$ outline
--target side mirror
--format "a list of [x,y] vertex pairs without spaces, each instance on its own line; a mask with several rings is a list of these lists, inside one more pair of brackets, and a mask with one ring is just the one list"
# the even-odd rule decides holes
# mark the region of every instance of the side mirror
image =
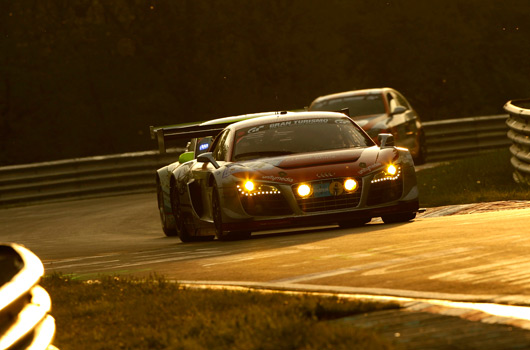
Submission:
[[197,158],[198,163],[199,162],[206,163],[210,163],[217,169],[221,167],[219,165],[213,157],[213,155],[211,152],[207,152],[207,153],[200,154]]
[[403,106],[397,106],[391,111],[390,115],[392,116],[397,114],[401,114],[407,111],[407,108]]
[[391,134],[383,133],[378,135],[378,142],[380,146],[380,149],[393,147],[395,146],[394,139],[393,135]]
[[194,159],[194,152],[192,151],[189,152],[181,153],[178,160],[180,164],[190,161]]

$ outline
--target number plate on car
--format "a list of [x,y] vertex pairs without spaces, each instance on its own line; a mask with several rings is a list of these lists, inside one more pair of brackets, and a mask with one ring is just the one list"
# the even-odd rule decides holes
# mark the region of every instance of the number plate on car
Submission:
[[327,183],[323,183],[315,184],[313,187],[313,191],[314,197],[324,197],[331,196],[331,194],[329,190],[330,184],[330,182],[325,182]]
[[313,185],[313,193],[314,197],[319,197],[336,196],[341,195],[344,191],[344,189],[342,183],[337,181],[331,181],[329,182],[321,183]]

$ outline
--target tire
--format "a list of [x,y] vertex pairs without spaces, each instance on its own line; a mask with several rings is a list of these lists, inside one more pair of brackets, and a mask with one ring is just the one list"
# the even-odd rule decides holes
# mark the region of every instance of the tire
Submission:
[[370,222],[371,218],[360,218],[362,219],[357,219],[339,222],[339,226],[342,228],[353,228],[362,226],[369,222]]
[[413,220],[416,216],[416,212],[408,212],[410,213],[406,213],[394,214],[382,216],[382,219],[385,224],[399,223],[406,222]]
[[166,236],[170,237],[174,237],[178,235],[178,233],[176,227],[171,227],[170,224],[170,219],[165,212],[163,196],[163,192],[159,185],[157,185],[157,199],[159,212],[163,231]]
[[186,243],[191,242],[195,242],[210,241],[214,239],[214,236],[195,236],[195,228],[191,222],[190,224],[191,228],[186,225],[184,218],[184,214],[181,209],[179,195],[175,185],[171,190],[171,197],[172,209],[176,224],[176,229],[178,236],[182,242]]
[[231,232],[223,230],[222,225],[222,215],[221,211],[219,195],[218,190],[216,185],[214,185],[212,196],[212,212],[216,235],[217,239],[223,241],[228,241],[248,239],[251,235],[251,231],[233,231]]

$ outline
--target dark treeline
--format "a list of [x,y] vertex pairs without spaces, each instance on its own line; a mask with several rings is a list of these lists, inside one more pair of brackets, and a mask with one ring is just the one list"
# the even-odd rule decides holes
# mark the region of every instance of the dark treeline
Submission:
[[23,163],[152,149],[156,146],[149,136],[148,126],[186,122],[254,112],[303,108],[319,95],[353,89],[390,86],[404,92],[425,121],[502,113],[502,107],[507,100],[530,97],[530,5],[529,1],[469,0],[324,0],[1,0],[0,8],[0,165]]

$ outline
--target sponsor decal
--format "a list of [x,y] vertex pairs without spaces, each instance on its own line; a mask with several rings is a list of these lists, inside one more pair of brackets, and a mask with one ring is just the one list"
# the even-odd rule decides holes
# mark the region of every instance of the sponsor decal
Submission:
[[248,130],[248,134],[256,133],[257,132],[261,131],[264,127],[264,125],[262,125],[258,127],[253,127]]
[[[324,124],[329,123],[329,118],[321,118],[319,119],[309,119],[295,120],[291,120],[263,125],[258,126],[249,128],[246,132],[248,134],[253,134],[262,131],[267,128],[268,130],[291,126],[303,125],[314,124]],[[347,123],[347,120],[341,121],[335,120],[334,123]],[[239,133],[237,133],[237,134],[239,138]]]
[[293,121],[294,125],[307,124],[317,124],[328,123],[329,120],[327,118],[324,118],[320,119],[315,119],[297,120]]
[[340,182],[336,181],[332,181],[330,185],[329,186],[329,191],[332,195],[337,196],[342,194],[344,190],[343,186]]
[[382,164],[378,162],[366,167],[360,171],[359,170],[359,174],[363,175],[364,174],[372,171],[378,168],[382,167]]
[[262,176],[263,181],[264,180],[267,180],[275,182],[284,182],[293,183],[294,181],[294,179],[288,177],[276,176],[272,175],[268,175],[266,176]]
[[291,121],[284,121],[286,122],[281,122],[270,124],[269,125],[269,129],[273,129],[283,127],[292,125],[293,122]]

